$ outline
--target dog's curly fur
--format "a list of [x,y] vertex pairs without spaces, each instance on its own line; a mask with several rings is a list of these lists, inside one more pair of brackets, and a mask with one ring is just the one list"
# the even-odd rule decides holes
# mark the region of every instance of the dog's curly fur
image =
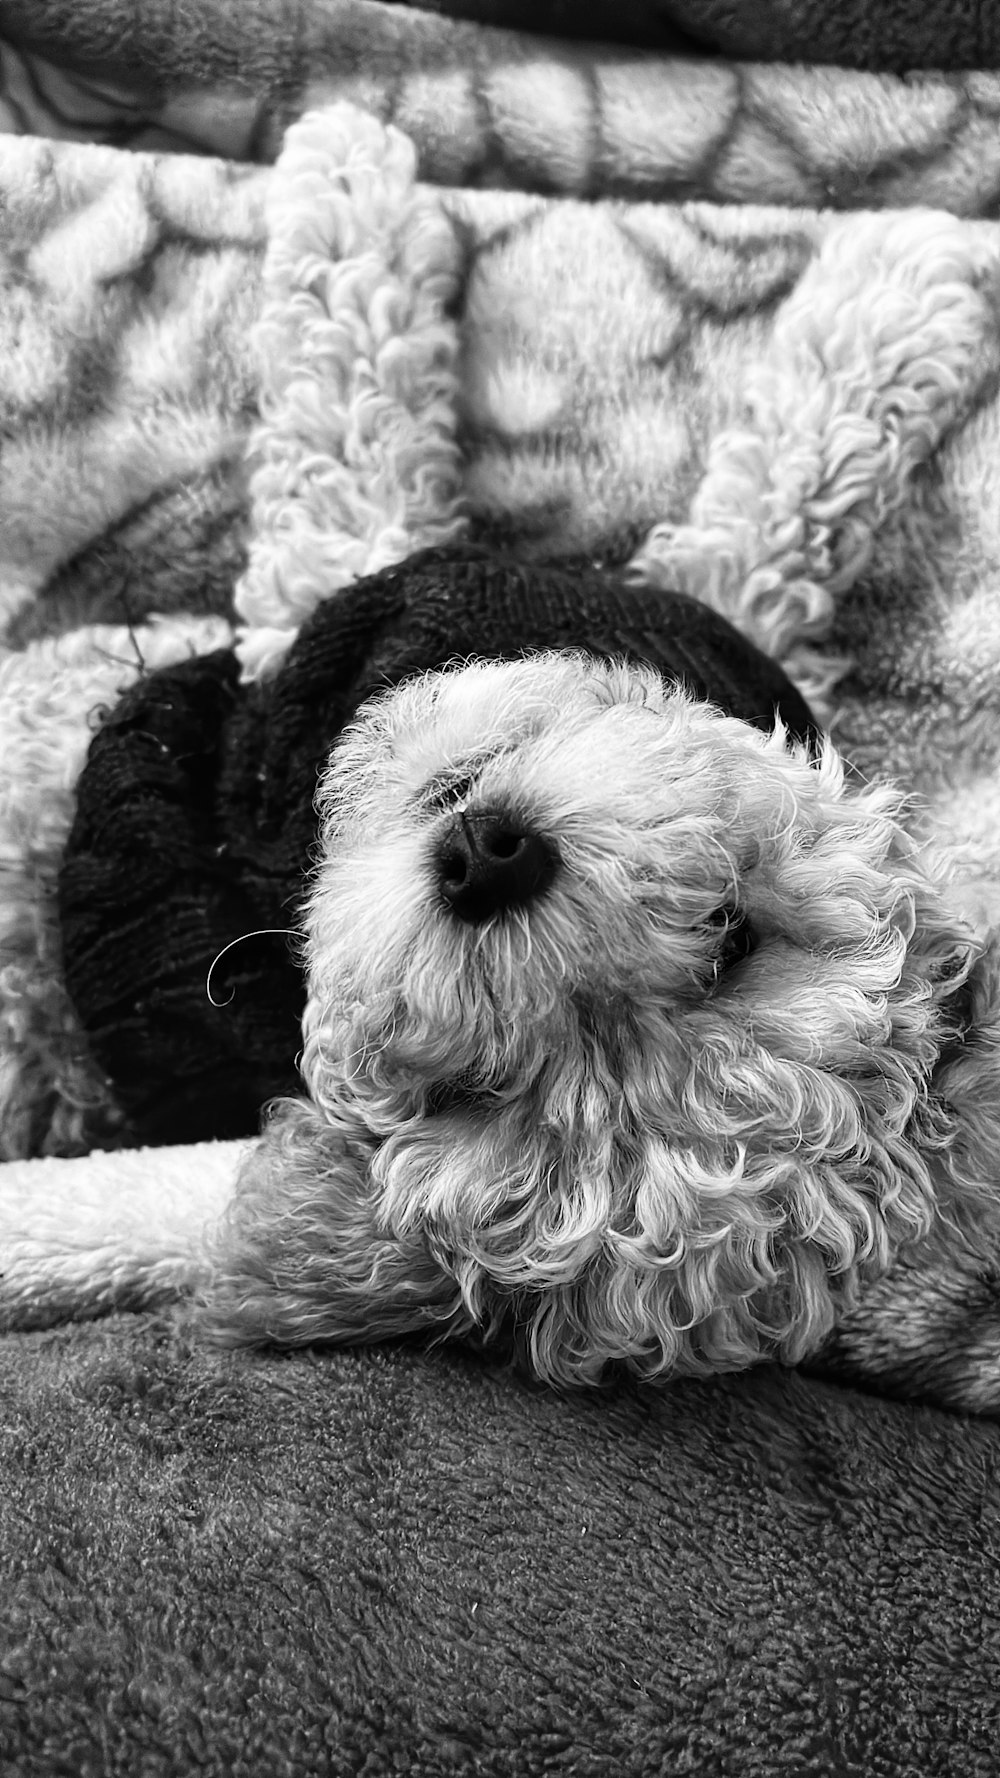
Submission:
[[[410,1332],[510,1338],[538,1378],[566,1385],[596,1382],[619,1362],[643,1376],[698,1375],[815,1353],[859,1289],[914,1247],[985,1253],[996,1240],[998,977],[996,955],[957,926],[904,830],[902,798],[890,786],[851,786],[831,746],[818,756],[721,714],[642,669],[557,654],[424,676],[366,707],[337,748],[321,788],[322,842],[307,914],[309,994],[302,1067],[309,1098],[279,1103],[245,1169],[217,1240],[202,1312],[218,1338],[232,1342],[377,1341]],[[524,905],[471,924],[458,918],[443,896],[434,858],[457,817],[501,810],[520,831],[543,835],[558,862],[551,885]]]

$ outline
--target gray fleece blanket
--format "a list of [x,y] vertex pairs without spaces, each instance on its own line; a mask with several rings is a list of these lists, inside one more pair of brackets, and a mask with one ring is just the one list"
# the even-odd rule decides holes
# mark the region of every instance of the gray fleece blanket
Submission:
[[993,1778],[1000,1727],[1000,1451],[995,1428],[864,1399],[776,1371],[658,1393],[559,1399],[460,1357],[393,1352],[246,1361],[208,1359],[168,1323],[125,1319],[0,1342],[0,1635],[0,1748],[10,1778],[218,1775],[462,1778],[648,1778],[657,1773],[764,1778]]

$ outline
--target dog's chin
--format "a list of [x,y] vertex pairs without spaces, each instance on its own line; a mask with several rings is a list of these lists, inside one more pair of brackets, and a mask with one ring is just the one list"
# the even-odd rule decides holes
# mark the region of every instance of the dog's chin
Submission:
[[881,1201],[859,1157],[853,1185],[843,1161],[806,1167],[789,1153],[774,1158],[703,1138],[685,1147],[650,1133],[624,1132],[610,1117],[587,1131],[545,1130],[518,1105],[489,1115],[466,1101],[391,1134],[371,1154],[367,1176],[380,1235],[402,1248],[419,1249],[438,1274],[439,1289],[452,1282],[454,1319],[472,1330],[501,1331],[504,1342],[541,1381],[566,1387],[596,1383],[620,1367],[643,1377],[711,1375],[775,1358],[794,1363],[818,1348],[860,1283],[888,1267],[904,1237],[925,1227],[931,1213],[916,1191],[902,1207],[890,1190]]
[[821,1348],[844,1309],[854,1304],[862,1277],[861,1268],[832,1278],[809,1252],[801,1250],[785,1255],[785,1276],[773,1285],[742,1298],[716,1304],[702,1320],[691,1323],[681,1319],[688,1301],[684,1276],[666,1282],[661,1274],[609,1267],[582,1280],[576,1287],[524,1293],[504,1317],[505,1297],[488,1298],[493,1326],[500,1329],[510,1357],[539,1382],[564,1389],[590,1388],[626,1374],[650,1382],[666,1379],[703,1378],[741,1371],[768,1360],[795,1364]]

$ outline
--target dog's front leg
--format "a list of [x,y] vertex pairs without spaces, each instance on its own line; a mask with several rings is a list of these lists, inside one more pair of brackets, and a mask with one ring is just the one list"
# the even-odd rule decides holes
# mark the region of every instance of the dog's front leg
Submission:
[[221,1345],[303,1345],[318,1341],[378,1343],[410,1332],[453,1333],[470,1322],[456,1281],[434,1260],[419,1234],[394,1236],[380,1221],[368,1170],[371,1142],[334,1127],[305,1099],[278,1103],[257,1146],[247,1154],[232,1199],[209,1244],[207,1281],[201,1297],[200,1318],[205,1329]]

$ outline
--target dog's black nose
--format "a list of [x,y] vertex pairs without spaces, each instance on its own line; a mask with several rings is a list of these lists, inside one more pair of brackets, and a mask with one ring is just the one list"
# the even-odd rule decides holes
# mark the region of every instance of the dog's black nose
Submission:
[[542,835],[527,830],[522,823],[508,813],[487,810],[456,815],[438,847],[435,860],[442,894],[456,915],[470,923],[478,923],[507,908],[524,905],[542,894],[552,881],[559,861],[555,846]]

